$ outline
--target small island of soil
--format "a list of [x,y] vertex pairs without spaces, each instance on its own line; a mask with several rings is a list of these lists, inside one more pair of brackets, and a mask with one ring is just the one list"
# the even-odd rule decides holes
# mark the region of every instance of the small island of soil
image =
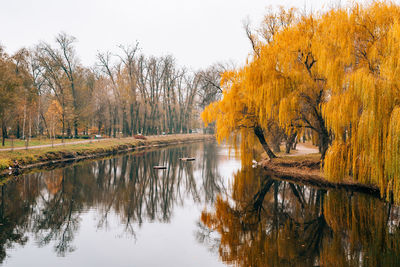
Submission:
[[257,164],[262,167],[268,174],[277,179],[296,182],[296,183],[328,189],[333,188],[340,188],[351,191],[363,192],[377,196],[381,196],[379,190],[376,186],[363,184],[349,180],[347,181],[335,182],[327,180],[324,176],[323,169],[321,165],[320,156],[318,149],[310,147],[310,144],[298,144],[297,149],[293,153],[288,155],[282,154],[277,158],[271,159],[266,159]]

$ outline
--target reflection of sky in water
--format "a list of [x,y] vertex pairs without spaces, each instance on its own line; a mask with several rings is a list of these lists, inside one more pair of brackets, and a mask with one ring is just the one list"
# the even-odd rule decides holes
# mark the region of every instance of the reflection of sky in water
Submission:
[[[67,252],[65,257],[59,257],[55,251],[56,242],[52,240],[49,244],[39,247],[33,233],[27,233],[28,241],[24,246],[16,245],[11,249],[7,249],[7,257],[1,266],[223,266],[216,254],[209,251],[207,247],[199,243],[196,239],[197,224],[204,207],[211,205],[204,202],[205,197],[200,195],[198,200],[187,192],[187,172],[183,172],[182,181],[179,185],[179,193],[172,205],[169,223],[160,222],[161,215],[152,220],[144,217],[141,225],[135,222],[130,225],[130,231],[126,231],[126,226],[120,216],[113,210],[108,214],[106,222],[99,227],[99,222],[102,216],[101,211],[104,207],[95,206],[91,208],[84,207],[80,211],[77,230],[71,243],[72,252]],[[229,156],[227,147],[216,148],[210,144],[207,148],[214,154],[212,160],[225,189],[227,187],[227,181],[231,180],[232,176],[240,167],[240,162],[233,153]],[[203,146],[198,144],[192,144],[192,154],[196,156],[196,162],[182,164],[193,164],[192,172],[195,179],[198,194],[205,194],[204,176],[207,172],[202,168],[205,161]],[[43,200],[38,196],[36,208],[43,206]],[[41,194],[46,198],[49,194],[47,189],[41,189]],[[120,163],[117,167],[117,178],[121,173]],[[99,170],[94,170],[91,175],[97,175]],[[158,178],[162,177],[160,172]],[[200,201],[195,203],[195,199]]]
[[197,243],[193,234],[201,209],[192,209],[176,208],[171,223],[144,223],[136,233],[136,238],[127,235],[120,229],[124,227],[118,223],[117,214],[110,214],[111,221],[106,229],[96,229],[96,211],[92,210],[81,216],[81,226],[74,241],[76,250],[65,257],[57,257],[51,244],[39,249],[33,242],[29,242],[23,249],[16,249],[6,261],[4,266],[224,266],[218,260],[218,256],[212,254],[203,246]]

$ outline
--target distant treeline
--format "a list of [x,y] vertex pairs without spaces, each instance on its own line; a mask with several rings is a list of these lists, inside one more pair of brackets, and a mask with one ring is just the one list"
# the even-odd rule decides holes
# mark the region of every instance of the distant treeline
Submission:
[[93,67],[86,67],[81,64],[74,48],[75,38],[64,33],[56,35],[55,46],[42,42],[30,49],[22,48],[13,55],[9,55],[0,46],[0,120],[3,140],[11,135],[20,138],[41,135],[70,137],[91,134],[103,134],[111,136],[128,136],[136,134],[184,133],[201,126],[198,114],[205,106],[219,98],[221,94],[219,86],[220,73],[226,68],[221,64],[215,64],[204,70],[193,71],[177,66],[175,59],[171,56],[156,57],[139,54],[139,44],[119,47],[119,53],[114,55],[110,52],[98,53],[96,62]]

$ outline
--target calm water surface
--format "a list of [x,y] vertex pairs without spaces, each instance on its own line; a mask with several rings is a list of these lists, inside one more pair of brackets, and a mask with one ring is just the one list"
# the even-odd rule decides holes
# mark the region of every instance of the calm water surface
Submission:
[[[239,159],[233,156],[229,157],[227,148],[210,142],[173,147],[77,164],[67,167],[26,175],[1,186],[0,199],[0,266],[238,266],[400,266],[400,209],[371,196],[342,190],[326,190],[299,185],[277,180],[273,175],[257,169],[241,167]],[[197,158],[195,162],[181,162],[179,158],[188,156]],[[166,165],[168,170],[153,170],[154,165]]]

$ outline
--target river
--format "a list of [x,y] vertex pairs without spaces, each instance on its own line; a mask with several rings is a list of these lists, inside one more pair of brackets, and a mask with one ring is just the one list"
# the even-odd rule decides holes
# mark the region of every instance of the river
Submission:
[[[210,141],[134,153],[105,159],[86,161],[64,167],[24,175],[1,185],[0,205],[0,266],[233,266],[400,266],[400,208],[368,195],[342,190],[327,190],[289,183],[275,179],[273,174],[251,167],[242,167],[239,158],[233,154],[229,155],[229,149]],[[196,157],[195,161],[183,162],[181,157]],[[154,170],[155,165],[167,166],[166,170]]]

